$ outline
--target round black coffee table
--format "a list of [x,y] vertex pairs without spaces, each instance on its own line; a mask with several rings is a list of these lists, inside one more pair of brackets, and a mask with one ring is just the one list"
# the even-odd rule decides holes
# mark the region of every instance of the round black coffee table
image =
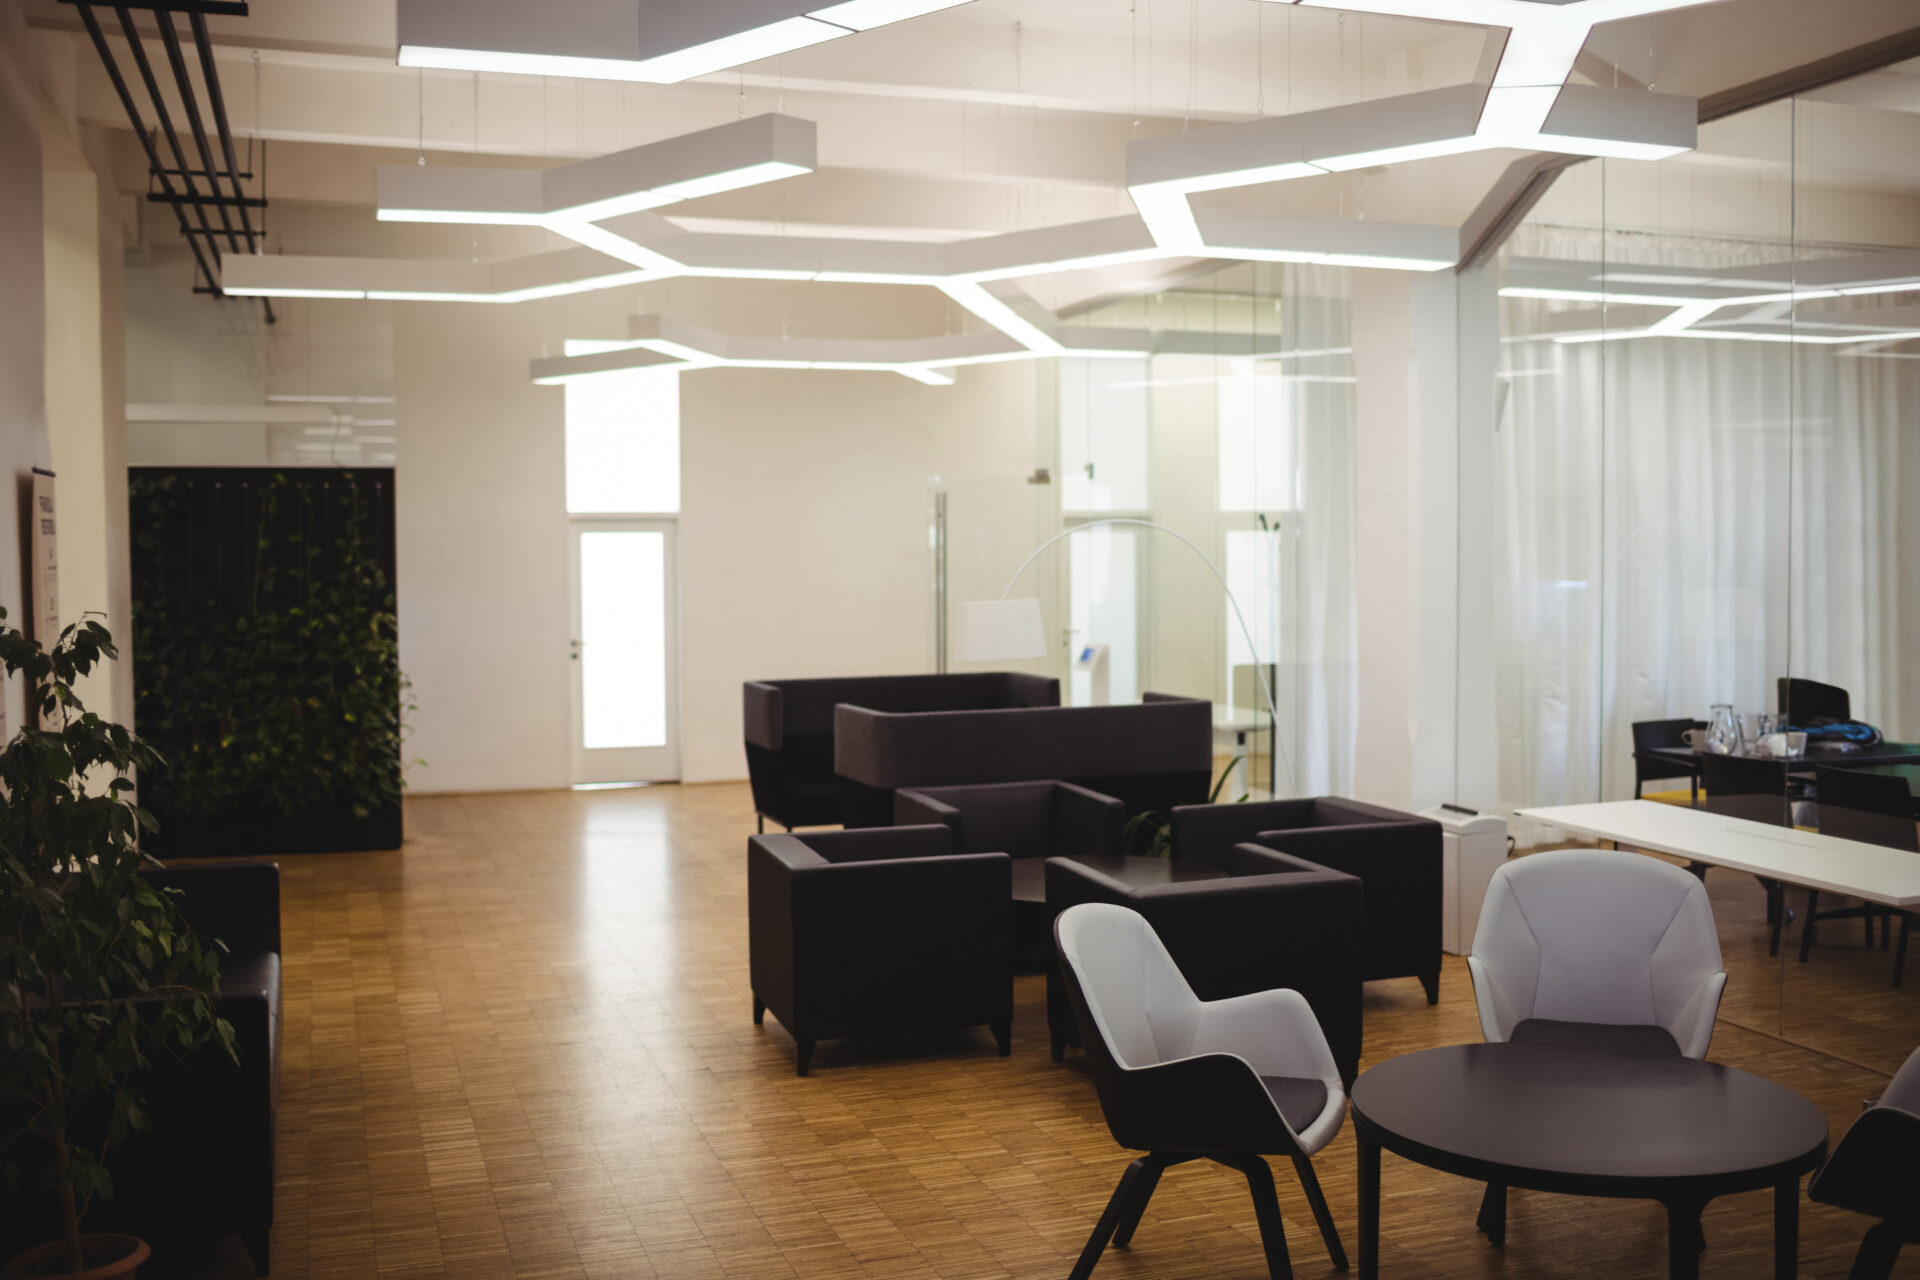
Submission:
[[1669,1212],[1669,1276],[1698,1276],[1701,1210],[1718,1195],[1770,1187],[1775,1189],[1775,1277],[1790,1280],[1796,1275],[1799,1180],[1824,1160],[1828,1127],[1821,1111],[1789,1089],[1744,1072],[1678,1056],[1649,1056],[1547,1045],[1481,1044],[1434,1049],[1387,1061],[1361,1074],[1350,1094],[1359,1149],[1359,1280],[1377,1278],[1381,1148],[1423,1165],[1489,1184],[1479,1223],[1496,1246],[1504,1244],[1506,1186],[1575,1195],[1658,1200]]

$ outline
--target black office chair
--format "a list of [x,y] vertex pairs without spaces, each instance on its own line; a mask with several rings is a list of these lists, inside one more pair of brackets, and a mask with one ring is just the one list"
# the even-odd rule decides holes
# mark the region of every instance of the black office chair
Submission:
[[1844,722],[1851,720],[1850,701],[1847,691],[1839,687],[1796,677],[1780,677],[1777,683],[1778,709],[1795,728],[1804,728],[1828,721]]
[[1904,1244],[1920,1242],[1920,1050],[1916,1050],[1905,1062],[1876,1103],[1861,1114],[1835,1148],[1825,1166],[1815,1174],[1808,1186],[1809,1199],[1880,1219],[1866,1234],[1850,1273],[1850,1280],[1888,1280]]
[[1685,734],[1690,730],[1707,728],[1705,722],[1683,718],[1663,720],[1634,722],[1632,726],[1636,785],[1635,799],[1641,798],[1644,782],[1686,776],[1690,779],[1691,798],[1697,802],[1700,786],[1698,762],[1685,763],[1649,754],[1657,748],[1685,748]]
[[[1916,827],[1911,792],[1905,778],[1840,767],[1822,766],[1815,768],[1821,833],[1920,854],[1920,827]],[[1892,983],[1895,988],[1902,986],[1909,931],[1914,916],[1902,912]],[[1881,910],[1883,947],[1892,911]]]
[[[1782,761],[1707,753],[1700,756],[1700,781],[1706,792],[1705,808],[1729,816],[1786,827],[1794,826],[1786,762]],[[1783,886],[1778,881],[1756,877],[1767,893],[1767,919],[1771,927],[1769,956],[1777,955],[1783,926],[1791,921],[1793,913],[1785,906]],[[1704,876],[1704,867],[1694,873]]]
[[1292,990],[1268,990],[1220,1000],[1199,1001],[1146,918],[1127,908],[1102,902],[1072,905],[1055,920],[1055,938],[1060,970],[1105,1118],[1119,1146],[1148,1153],[1129,1164],[1071,1273],[1071,1280],[1087,1280],[1110,1240],[1127,1247],[1164,1168],[1204,1158],[1240,1172],[1248,1180],[1271,1280],[1291,1280],[1292,1270],[1270,1169],[1263,1155],[1290,1155],[1334,1266],[1344,1272],[1348,1262],[1310,1160],[1337,1134],[1346,1110],[1342,1081],[1325,1037],[1305,999]]

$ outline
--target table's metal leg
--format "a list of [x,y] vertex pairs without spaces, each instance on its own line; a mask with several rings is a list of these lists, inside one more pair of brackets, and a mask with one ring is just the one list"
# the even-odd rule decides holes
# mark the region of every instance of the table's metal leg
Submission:
[[1775,1185],[1775,1253],[1774,1272],[1775,1280],[1795,1280],[1798,1270],[1797,1263],[1800,1187],[1797,1177]]
[[1496,1248],[1503,1248],[1505,1243],[1507,1210],[1507,1187],[1504,1183],[1488,1182],[1476,1222],[1476,1227],[1487,1235],[1490,1243]]
[[1358,1209],[1358,1280],[1377,1280],[1378,1262],[1381,1153],[1378,1143],[1363,1129],[1356,1126],[1359,1186]]
[[1701,1251],[1699,1243],[1701,1239],[1700,1217],[1703,1204],[1692,1201],[1667,1202],[1669,1275],[1670,1280],[1697,1280]]

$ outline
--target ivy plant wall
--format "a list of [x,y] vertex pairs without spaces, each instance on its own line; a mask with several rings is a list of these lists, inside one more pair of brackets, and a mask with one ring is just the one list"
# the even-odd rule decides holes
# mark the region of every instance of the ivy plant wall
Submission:
[[399,667],[394,587],[393,472],[389,469],[133,468],[130,477],[136,718],[140,733],[165,756],[166,768],[140,780],[142,802],[161,820],[160,845],[171,854],[270,853],[398,847],[401,836],[400,804],[406,680]]

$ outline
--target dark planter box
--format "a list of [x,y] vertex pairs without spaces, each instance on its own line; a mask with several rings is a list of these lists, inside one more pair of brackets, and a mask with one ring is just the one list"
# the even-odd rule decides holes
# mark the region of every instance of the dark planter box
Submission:
[[163,830],[147,841],[155,851],[167,857],[269,856],[285,854],[397,850],[404,839],[402,809],[398,804],[371,812],[363,818],[343,810],[313,810],[285,816],[261,813],[228,815],[196,832],[184,826]]

